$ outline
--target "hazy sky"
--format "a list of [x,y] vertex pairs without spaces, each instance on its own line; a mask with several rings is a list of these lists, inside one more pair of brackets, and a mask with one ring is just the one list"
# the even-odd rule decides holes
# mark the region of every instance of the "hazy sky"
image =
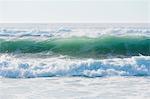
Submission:
[[127,22],[125,23],[132,22],[150,22],[150,0],[0,0],[0,22],[44,22],[48,23],[55,22],[97,22],[106,23]]

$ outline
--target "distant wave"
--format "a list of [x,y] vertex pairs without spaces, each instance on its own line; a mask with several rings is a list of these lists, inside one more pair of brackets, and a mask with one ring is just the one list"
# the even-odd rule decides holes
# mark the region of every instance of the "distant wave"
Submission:
[[131,27],[125,28],[121,27],[119,28],[115,27],[111,28],[101,28],[103,27],[95,28],[92,27],[91,29],[90,27],[82,29],[82,28],[80,29],[79,27],[77,28],[60,27],[58,28],[41,30],[37,29],[21,29],[11,28],[13,29],[5,28],[0,28],[0,37],[17,37],[21,38],[26,37],[33,37],[31,38],[38,37],[47,37],[45,38],[54,37],[62,37],[60,38],[66,37],[64,38],[69,37],[75,37],[73,36],[80,37],[84,36],[89,37],[99,37],[106,34],[113,35],[131,35],[129,34],[136,35],[148,35],[146,36],[150,35],[150,28],[146,27],[144,28],[140,27],[142,28],[132,28],[134,27],[130,28]]
[[44,40],[18,39],[8,40],[4,39],[0,39],[0,53],[32,53],[47,52],[51,52],[55,54],[58,54],[71,56],[81,58],[103,58],[113,56],[119,57],[130,56],[136,56],[140,54],[147,56],[149,56],[150,54],[150,37],[142,36],[101,36],[103,37],[94,38],[82,37],[62,38],[54,38],[46,40]]
[[58,57],[54,58],[43,58],[45,59],[39,58],[16,58],[16,57],[4,54],[3,53],[0,57],[0,75],[1,77],[18,78],[25,78],[44,77],[64,76],[76,76],[91,77],[95,77],[114,76],[150,76],[150,56],[136,56],[129,58],[121,58],[107,59],[99,60],[89,59],[85,60],[69,59],[62,59]]

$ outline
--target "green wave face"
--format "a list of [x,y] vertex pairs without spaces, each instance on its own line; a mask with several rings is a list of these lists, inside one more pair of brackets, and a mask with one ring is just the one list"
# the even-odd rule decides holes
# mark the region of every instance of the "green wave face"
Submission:
[[81,37],[63,38],[51,39],[43,41],[39,41],[26,39],[22,40],[7,40],[1,39],[0,42],[0,53],[31,53],[48,52],[52,52],[56,54],[66,55],[75,57],[84,58],[100,58],[110,56],[132,56],[141,54],[147,56],[149,56],[150,54],[150,38],[148,37],[143,37],[139,36],[135,37],[127,36],[123,36],[119,37],[115,36],[104,36],[106,37],[93,38]]

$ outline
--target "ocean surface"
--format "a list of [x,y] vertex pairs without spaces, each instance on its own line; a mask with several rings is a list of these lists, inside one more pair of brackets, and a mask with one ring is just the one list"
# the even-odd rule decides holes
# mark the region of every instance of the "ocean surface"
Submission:
[[150,99],[150,77],[150,24],[143,24],[145,23],[137,24],[116,24],[82,23],[64,23],[42,24],[36,24],[20,23],[16,24],[10,23],[11,24],[0,24],[0,99],[56,99],[60,98],[69,99],[131,99],[135,98],[138,99]]

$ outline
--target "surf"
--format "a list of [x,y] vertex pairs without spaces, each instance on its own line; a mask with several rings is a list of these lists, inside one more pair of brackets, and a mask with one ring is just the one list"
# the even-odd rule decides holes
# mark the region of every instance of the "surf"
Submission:
[[1,55],[0,56],[0,75],[1,77],[12,78],[27,78],[46,77],[72,77],[101,77],[120,76],[150,76],[150,67],[149,69],[150,63],[150,56],[134,56],[130,58],[125,58],[101,59],[103,60],[95,59],[73,59],[57,57],[39,58],[40,57],[35,58],[27,57],[17,57],[13,55],[3,54]]
[[9,40],[4,39],[0,39],[0,53],[43,53],[52,53],[56,55],[65,55],[73,57],[82,58],[106,58],[111,56],[118,57],[122,57],[137,56],[140,54],[145,56],[149,56],[150,54],[150,37],[146,36],[114,36],[110,35],[112,36],[102,36],[97,38],[81,37],[60,38],[50,38],[46,40],[42,40],[38,39],[39,40],[29,39],[7,39]]

